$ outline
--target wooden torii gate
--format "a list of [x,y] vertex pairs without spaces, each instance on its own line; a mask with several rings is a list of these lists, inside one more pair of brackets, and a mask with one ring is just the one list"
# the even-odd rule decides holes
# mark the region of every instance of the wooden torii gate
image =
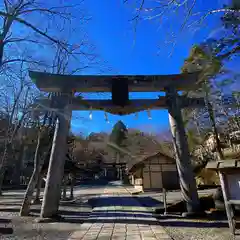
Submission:
[[[168,109],[171,129],[176,156],[176,162],[182,195],[187,205],[188,214],[199,210],[199,200],[197,192],[196,183],[191,164],[189,150],[181,112],[181,108],[192,107],[201,107],[205,106],[204,99],[198,98],[188,98],[178,95],[178,91],[183,90],[190,90],[196,83],[200,72],[194,73],[167,75],[150,75],[146,76],[138,75],[132,75],[128,76],[124,75],[113,76],[107,75],[106,76],[100,75],[93,76],[85,75],[75,76],[77,75],[62,75],[30,71],[29,75],[38,88],[42,91],[56,93],[52,98],[50,107],[50,100],[46,99],[40,99],[39,102],[41,109],[51,108],[50,111],[56,110],[58,119],[56,126],[48,172],[41,213],[41,217],[51,217],[57,214],[59,205],[61,189],[61,183],[63,174],[66,148],[66,140],[68,133],[69,116],[72,110],[102,110],[111,114],[124,115],[146,110],[161,109]],[[72,91],[81,92],[112,92],[112,99],[108,100],[91,100],[74,97]],[[167,96],[156,99],[143,99],[129,100],[129,92],[159,92],[164,90]]]

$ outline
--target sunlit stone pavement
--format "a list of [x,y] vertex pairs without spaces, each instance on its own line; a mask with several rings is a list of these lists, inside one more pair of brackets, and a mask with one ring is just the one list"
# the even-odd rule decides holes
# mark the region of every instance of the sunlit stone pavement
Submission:
[[91,240],[95,239],[99,240],[116,239],[146,240],[163,239],[172,239],[160,225],[152,215],[151,211],[145,207],[142,206],[130,193],[125,187],[118,185],[114,186],[108,186],[104,189],[104,193],[93,201],[94,208],[87,221],[80,226],[78,231],[74,232],[68,240],[75,240],[79,239],[84,240]]
[[[119,182],[113,182],[106,185],[100,182],[96,183],[76,186],[74,191],[75,199],[73,203],[68,202],[60,204],[60,214],[65,218],[61,221],[46,223],[35,223],[35,217],[39,215],[41,204],[33,205],[30,210],[34,216],[19,218],[19,212],[24,194],[23,190],[7,191],[0,198],[0,240],[4,239],[9,240],[30,240],[34,239],[39,240],[85,240],[130,239],[150,239],[199,240],[240,240],[240,235],[233,237],[230,234],[226,219],[225,220],[217,219],[215,221],[172,218],[168,218],[160,217],[157,221],[152,214],[156,206],[162,206],[161,202],[162,198],[161,193],[153,192],[149,192],[136,195],[130,193],[135,191],[133,187],[124,185]],[[180,192],[168,192],[167,202],[173,202],[181,198]],[[199,191],[200,195],[210,194],[212,191]]]

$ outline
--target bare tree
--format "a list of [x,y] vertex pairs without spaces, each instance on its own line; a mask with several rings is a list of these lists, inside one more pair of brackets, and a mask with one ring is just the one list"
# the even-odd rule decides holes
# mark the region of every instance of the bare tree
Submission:
[[[65,48],[66,51],[74,45],[69,43],[67,44],[58,38],[65,36],[72,32],[77,32],[73,26],[74,20],[78,20],[78,25],[80,26],[87,20],[86,13],[82,11],[81,6],[82,1],[78,4],[70,5],[72,4],[64,5],[60,2],[55,2],[53,7],[50,2],[44,2],[36,0],[19,0],[15,1],[9,0],[4,0],[0,10],[0,17],[2,18],[0,32],[0,68],[5,64],[19,61],[32,62],[32,59],[24,58],[19,57],[19,54],[14,53],[13,57],[10,57],[5,50],[8,45],[8,53],[11,49],[15,51],[20,48],[22,52],[27,45],[28,49],[32,46],[41,45],[41,47],[53,44]],[[23,30],[21,35],[21,32],[16,30],[17,27]],[[65,30],[69,30],[69,33]]]
[[[50,58],[52,62],[51,72],[55,74],[74,74],[85,69],[90,66],[89,64],[95,62],[95,54],[88,54],[84,52],[77,52],[81,47],[81,45],[76,46],[68,49],[68,50],[64,47],[58,45],[53,49],[55,52],[52,59]],[[28,185],[20,212],[20,215],[24,216],[28,215],[33,194],[35,187],[37,187],[36,191],[38,196],[40,191],[39,187],[40,187],[42,179],[41,171],[42,171],[43,164],[47,162],[51,152],[52,144],[51,139],[47,148],[47,156],[39,156],[40,153],[39,150],[41,143],[44,139],[43,135],[45,132],[44,130],[42,134],[40,129],[38,138],[38,142],[36,146],[34,161],[34,168],[31,179]],[[52,124],[54,124],[57,113],[52,110],[51,103],[50,106],[45,106],[41,105],[42,111],[46,112],[44,119],[44,125],[41,126],[41,128],[45,129],[49,123],[48,128],[53,129]],[[81,56],[88,58],[88,62],[76,67],[75,61],[77,61]],[[55,96],[53,92],[48,95],[49,99]],[[69,116],[64,116],[67,117],[70,125],[70,120]],[[67,43],[64,44],[67,46]]]
[[[19,134],[19,131],[29,117],[30,111],[30,106],[36,96],[34,90],[30,90],[31,84],[30,82],[26,80],[26,72],[22,71],[13,75],[8,76],[6,75],[4,76],[6,85],[3,93],[6,93],[1,96],[2,107],[2,111],[4,111],[6,116],[8,116],[8,124],[7,131],[5,131],[4,147],[0,161],[0,191],[1,189],[5,171],[5,167],[9,164],[8,161],[11,157],[10,154],[13,150],[14,144]],[[9,97],[11,95],[12,99]]]
[[30,210],[30,206],[34,190],[38,181],[40,180],[39,177],[43,164],[47,157],[49,157],[49,153],[51,149],[51,141],[53,137],[53,132],[51,135],[50,133],[52,129],[51,126],[47,126],[46,128],[46,124],[48,115],[47,112],[44,117],[44,119],[42,125],[39,125],[38,135],[34,158],[34,169],[26,191],[25,194],[24,198],[20,211],[20,215],[22,216],[26,216],[28,215]]
[[[186,32],[184,31],[189,31],[189,33],[193,33],[204,26],[208,27],[207,26],[208,19],[214,17],[219,17],[223,14],[228,13],[240,14],[240,5],[238,0],[231,0],[228,6],[222,4],[222,1],[215,1],[215,6],[211,7],[207,4],[200,0],[160,0],[162,1],[154,0],[123,0],[123,3],[130,5],[134,10],[132,20],[135,25],[135,30],[138,23],[142,21],[156,21],[159,27],[168,25],[169,26],[163,30],[165,30],[164,35],[165,35],[164,42],[171,46],[171,55],[180,37]],[[237,45],[235,51],[239,51],[240,47]]]

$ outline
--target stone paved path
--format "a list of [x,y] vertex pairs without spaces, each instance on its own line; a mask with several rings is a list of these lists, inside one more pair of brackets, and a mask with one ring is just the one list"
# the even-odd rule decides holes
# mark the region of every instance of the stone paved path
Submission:
[[127,189],[121,186],[111,187],[105,187],[104,194],[93,200],[94,208],[87,221],[80,226],[78,231],[74,232],[68,240],[106,240],[110,239],[115,240],[141,240],[168,240],[172,239],[153,217],[151,212],[146,208],[140,205],[140,203],[133,197],[131,195]]

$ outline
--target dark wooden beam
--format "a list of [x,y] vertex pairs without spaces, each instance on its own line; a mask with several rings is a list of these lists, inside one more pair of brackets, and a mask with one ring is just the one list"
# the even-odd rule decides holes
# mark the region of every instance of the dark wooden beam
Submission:
[[[70,110],[80,110],[84,111],[91,110],[100,110],[108,112],[112,114],[121,115],[125,115],[142,111],[149,110],[167,109],[166,98],[163,96],[158,99],[140,99],[130,100],[128,105],[124,107],[114,105],[111,100],[85,100],[77,98],[73,98],[69,100],[70,104]],[[183,100],[183,107],[201,107],[205,106],[204,99],[200,98],[192,98],[178,97]],[[50,110],[50,99],[39,99],[33,107],[37,110]]]
[[165,87],[169,86],[173,86],[179,90],[187,90],[192,88],[196,83],[200,72],[179,74],[163,75],[115,75],[117,76],[109,75],[65,75],[53,74],[42,72],[30,71],[29,75],[32,80],[40,90],[47,92],[51,92],[68,91],[76,90],[78,92],[111,92],[112,85],[112,81],[121,81],[121,79],[127,79],[129,92],[155,92],[164,91]]

